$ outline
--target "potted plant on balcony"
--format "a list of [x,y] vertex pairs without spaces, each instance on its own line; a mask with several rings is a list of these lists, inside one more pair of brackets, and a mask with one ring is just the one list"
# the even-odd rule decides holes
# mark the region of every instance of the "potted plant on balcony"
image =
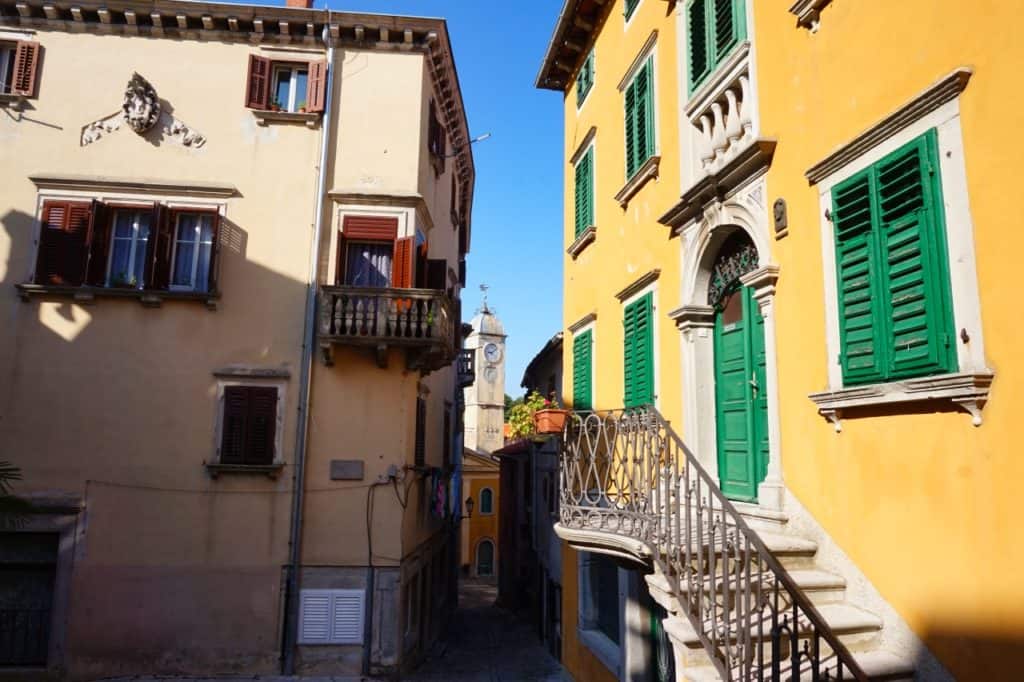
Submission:
[[[534,420],[537,434],[560,434],[563,430],[569,411],[560,407],[553,392],[549,398],[544,399],[540,408],[534,412]],[[539,398],[539,394],[533,393]]]

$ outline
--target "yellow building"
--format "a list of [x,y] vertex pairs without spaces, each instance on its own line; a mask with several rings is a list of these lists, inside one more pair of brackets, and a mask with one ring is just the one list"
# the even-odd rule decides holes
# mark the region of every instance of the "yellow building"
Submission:
[[461,558],[463,575],[490,581],[496,580],[499,562],[499,497],[500,491],[499,464],[488,454],[465,448],[462,469],[464,500],[467,517],[463,519],[461,529]]
[[300,0],[276,7],[160,0],[60,3],[0,1],[0,282],[0,459],[18,465],[24,478],[16,487],[39,511],[0,535],[0,665],[80,679],[139,674],[391,674],[412,664],[438,634],[455,602],[457,485],[462,379],[454,363],[461,343],[459,299],[470,235],[474,165],[445,21],[324,11]]
[[[1022,56],[1012,31],[1015,9],[1004,3],[900,2],[717,0],[595,2],[567,0],[536,83],[565,96],[565,394],[569,405],[600,410],[568,429],[559,534],[566,542],[563,580],[566,664],[580,679],[632,679],[645,664],[643,646],[612,635],[631,619],[629,598],[602,603],[592,584],[639,586],[669,615],[648,627],[656,657],[670,639],[674,673],[661,665],[659,675],[681,679],[771,677],[770,659],[809,644],[801,665],[834,675],[929,679],[1014,680],[1023,660],[1024,590],[1013,578],[1022,553],[1014,539],[1011,505],[1024,470],[1014,457],[1012,415],[1021,402],[1015,348],[1022,338],[1021,315],[1005,301],[1018,236],[1003,197],[1012,196],[1017,68]],[[740,600],[721,575],[723,545],[733,552],[730,579],[781,594],[792,612],[760,599]],[[786,617],[804,624],[792,637]],[[620,563],[600,569],[602,553]]]

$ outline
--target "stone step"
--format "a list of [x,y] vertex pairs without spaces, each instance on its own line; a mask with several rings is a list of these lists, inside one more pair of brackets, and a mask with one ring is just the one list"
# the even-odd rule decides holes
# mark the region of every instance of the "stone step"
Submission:
[[[816,606],[831,603],[841,602],[844,598],[845,580],[841,576],[817,569],[795,569],[787,572],[797,586]],[[706,577],[702,582],[702,588],[706,589],[713,584],[718,593],[727,592],[734,597],[737,589],[737,580],[731,575],[724,580],[719,573],[713,579]],[[775,583],[772,573],[766,572],[762,577],[762,594],[767,596]],[[753,576],[744,587],[751,586],[748,595],[752,600],[757,598],[756,590],[757,576]],[[681,588],[681,593],[686,593],[688,586],[684,584]]]

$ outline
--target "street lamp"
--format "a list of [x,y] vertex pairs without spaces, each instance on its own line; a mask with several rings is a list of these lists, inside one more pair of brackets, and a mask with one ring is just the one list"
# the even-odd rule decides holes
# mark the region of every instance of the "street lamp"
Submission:
[[471,518],[475,503],[472,497],[468,496],[465,501],[465,506],[467,513],[463,518]]

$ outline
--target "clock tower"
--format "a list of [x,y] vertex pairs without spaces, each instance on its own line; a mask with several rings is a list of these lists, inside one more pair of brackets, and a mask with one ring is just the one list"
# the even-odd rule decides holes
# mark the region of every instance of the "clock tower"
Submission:
[[504,414],[505,344],[506,337],[502,324],[488,307],[485,295],[481,311],[473,318],[471,325],[473,330],[465,341],[465,348],[474,351],[475,367],[475,382],[465,390],[465,444],[470,448],[489,453],[500,449],[504,444]]

